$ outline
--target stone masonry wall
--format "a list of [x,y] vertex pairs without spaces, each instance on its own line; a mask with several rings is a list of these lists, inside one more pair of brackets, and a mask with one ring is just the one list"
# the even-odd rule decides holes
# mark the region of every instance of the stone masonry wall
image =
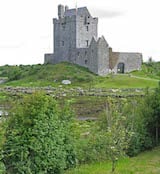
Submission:
[[68,61],[71,49],[75,49],[76,47],[76,20],[75,16],[70,16],[72,17],[68,17],[57,20],[55,18],[54,23],[54,51],[55,55],[54,58],[54,62],[58,63],[59,62],[64,61]]
[[[84,48],[89,47],[90,44],[93,36],[97,38],[97,25],[98,21],[97,18],[92,18],[89,14],[88,12],[88,15],[84,16],[86,15],[81,16],[77,16],[76,23],[76,47],[79,48]],[[87,22],[86,20],[87,17]]]
[[119,54],[121,53],[117,52],[112,52],[112,48],[109,48],[109,54],[110,58],[109,61],[109,65],[111,72],[113,70],[117,63],[119,58]]
[[122,69],[125,71],[118,71],[122,73],[126,73],[135,70],[140,70],[142,62],[142,55],[139,53],[116,52],[112,52],[112,47],[111,49],[103,36],[97,40],[97,30],[98,18],[93,18],[86,7],[75,9],[71,9],[65,8],[65,12],[63,6],[59,4],[58,11],[58,19],[54,18],[53,20],[54,28],[54,54],[45,54],[45,58],[44,63],[51,63],[55,64],[63,61],[67,61],[73,63],[89,68],[89,70],[99,75],[103,76],[107,74],[111,71],[117,73],[117,69]]
[[79,48],[75,49],[75,56],[71,58],[75,58],[75,63],[85,67],[88,67],[88,58],[89,54],[88,56],[89,52],[88,54],[88,48]]
[[97,60],[98,52],[98,48],[96,38],[92,38],[92,40],[88,50],[88,66],[89,70],[95,73],[96,74],[98,74],[98,58]]
[[108,44],[103,36],[100,38],[99,38],[97,43],[98,47],[97,57],[98,61],[98,74],[102,76],[103,76],[109,73],[109,48]]
[[53,59],[54,54],[50,53],[52,54],[45,54],[44,61],[45,64],[49,63],[53,64],[54,62],[53,63],[54,57]]
[[142,54],[138,53],[132,53],[118,52],[120,53],[114,52],[115,55],[118,55],[118,59],[116,64],[115,65],[113,69],[114,72],[117,73],[117,67],[119,63],[124,63],[124,73],[130,72],[135,70],[139,70],[141,69],[142,61]]

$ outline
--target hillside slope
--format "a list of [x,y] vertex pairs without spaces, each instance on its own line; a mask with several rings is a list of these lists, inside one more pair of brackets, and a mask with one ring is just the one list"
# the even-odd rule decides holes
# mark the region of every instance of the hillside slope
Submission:
[[[151,151],[146,152],[142,153],[136,157],[130,158],[126,158],[119,161],[116,171],[115,170],[114,174],[159,174],[160,172],[160,148],[156,148]],[[107,162],[101,162],[103,163],[98,163],[87,165],[83,165],[76,169],[66,172],[66,174],[106,174],[110,174],[111,172],[111,163]]]
[[[41,64],[35,65],[29,65],[11,66],[5,65],[7,66],[1,66],[0,69],[0,78],[3,79],[7,79],[9,80],[5,83],[1,84],[1,86],[30,86],[56,86],[54,87],[61,85],[62,80],[69,80],[73,83],[69,86],[71,87],[75,87],[94,88],[139,88],[152,87],[156,87],[158,83],[158,79],[160,79],[160,76],[156,74],[151,76],[152,75],[147,72],[150,72],[148,65],[143,65],[143,67],[142,71],[134,72],[132,74],[116,75],[111,74],[105,77],[101,77],[96,75],[92,73],[86,68],[75,65],[68,63],[64,62],[59,64],[53,65],[39,65]],[[137,78],[137,77],[141,77],[142,78]]]

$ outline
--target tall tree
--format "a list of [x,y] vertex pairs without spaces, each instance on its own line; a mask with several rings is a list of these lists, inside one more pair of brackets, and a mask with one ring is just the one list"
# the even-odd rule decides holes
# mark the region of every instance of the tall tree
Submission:
[[103,139],[105,134],[106,147],[106,151],[107,155],[112,162],[112,172],[114,172],[116,168],[116,164],[117,164],[119,158],[125,155],[125,151],[128,147],[132,133],[128,128],[127,125],[127,121],[128,123],[127,117],[122,114],[120,105],[115,105],[113,101],[110,98],[106,104],[106,111],[105,116],[103,120],[101,125],[103,137]]
[[145,114],[146,118],[146,124],[148,132],[152,137],[153,143],[156,145],[160,144],[159,143],[160,124],[160,84],[159,82],[159,86],[155,89],[153,93],[150,94],[148,93],[145,100],[145,106],[144,111],[146,107],[148,111],[149,112],[142,112]]

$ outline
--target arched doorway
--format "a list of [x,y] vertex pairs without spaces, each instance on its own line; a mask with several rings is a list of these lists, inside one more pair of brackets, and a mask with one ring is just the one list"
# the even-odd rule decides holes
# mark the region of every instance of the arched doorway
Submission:
[[119,63],[117,67],[117,73],[124,73],[125,64],[123,63]]

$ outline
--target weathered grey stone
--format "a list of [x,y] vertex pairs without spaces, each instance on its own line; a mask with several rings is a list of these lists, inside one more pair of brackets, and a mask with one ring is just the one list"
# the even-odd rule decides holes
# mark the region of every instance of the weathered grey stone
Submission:
[[61,95],[64,97],[66,97],[68,95],[64,93],[64,94]]
[[138,53],[129,53],[125,52],[123,53],[117,52],[113,52],[103,36],[98,38],[97,30],[98,18],[93,18],[86,7],[75,9],[69,9],[67,5],[64,11],[64,5],[58,5],[58,19],[56,18],[53,19],[54,29],[54,53],[49,54],[45,54],[45,58],[44,63],[51,63],[55,64],[63,61],[67,61],[73,63],[89,68],[89,70],[99,75],[105,75],[111,72],[114,73],[120,72],[124,73],[133,71],[134,70],[140,70],[142,62],[142,54]]
[[6,80],[1,80],[0,78],[0,84],[4,83],[5,81]]
[[68,85],[72,83],[71,82],[70,80],[62,80],[62,84]]

